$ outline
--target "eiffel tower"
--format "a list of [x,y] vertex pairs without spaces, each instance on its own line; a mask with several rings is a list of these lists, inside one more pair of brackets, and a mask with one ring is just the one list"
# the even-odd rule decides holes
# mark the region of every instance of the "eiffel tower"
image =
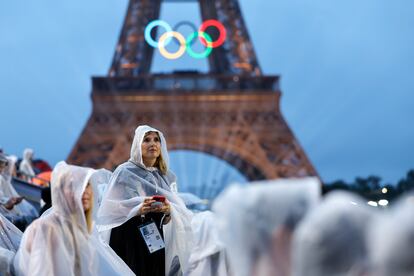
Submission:
[[[165,132],[169,150],[192,150],[213,155],[223,160],[237,169],[249,180],[253,180],[308,176],[315,176],[317,173],[282,116],[279,106],[281,93],[278,76],[265,76],[262,72],[251,41],[237,0],[193,0],[199,4],[202,21],[214,19],[222,23],[227,33],[227,39],[208,56],[209,72],[204,74],[195,72],[160,74],[150,74],[154,50],[145,40],[145,28],[151,22],[159,18],[162,0],[130,0],[127,12],[108,76],[92,78],[92,90],[93,112],[68,158],[68,162],[80,165],[112,169],[129,158],[130,147],[136,125],[147,124],[155,127]],[[215,41],[219,34],[212,27],[204,31]]]

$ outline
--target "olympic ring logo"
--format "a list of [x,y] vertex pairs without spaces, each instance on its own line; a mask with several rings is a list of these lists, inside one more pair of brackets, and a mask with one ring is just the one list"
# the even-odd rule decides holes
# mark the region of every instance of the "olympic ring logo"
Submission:
[[[158,48],[162,56],[171,60],[180,58],[186,51],[192,58],[199,59],[208,57],[214,48],[221,46],[226,41],[227,33],[223,24],[216,20],[210,19],[212,20],[207,20],[202,23],[198,30],[195,30],[186,38],[180,33],[176,31],[181,24],[188,24],[192,27],[192,24],[187,22],[182,22],[176,25],[173,30],[167,22],[160,20],[154,20],[147,25],[145,29],[145,39],[148,44],[154,48]],[[157,43],[151,36],[151,31],[156,27],[161,27],[166,30],[160,37]],[[179,42],[179,49],[175,52],[169,52],[165,47],[174,39]],[[219,33],[217,40],[213,41],[210,35],[205,32],[208,27],[216,27]],[[197,37],[205,48],[203,52],[196,52],[192,49],[192,45],[195,41]]]

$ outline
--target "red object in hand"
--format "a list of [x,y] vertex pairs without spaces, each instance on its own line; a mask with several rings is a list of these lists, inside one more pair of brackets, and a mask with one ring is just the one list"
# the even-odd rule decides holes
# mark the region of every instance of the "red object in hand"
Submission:
[[166,200],[165,196],[160,195],[156,195],[151,198],[154,200],[160,202],[165,202],[165,198]]

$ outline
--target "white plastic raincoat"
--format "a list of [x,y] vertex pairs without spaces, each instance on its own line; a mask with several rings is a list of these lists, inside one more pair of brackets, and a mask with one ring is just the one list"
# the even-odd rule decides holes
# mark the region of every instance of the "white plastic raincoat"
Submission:
[[365,268],[367,264],[366,232],[369,224],[374,215],[372,208],[366,205],[366,201],[355,195],[344,191],[336,191],[328,194],[322,203],[309,213],[307,217],[303,220],[295,232],[292,259],[294,276],[329,276],[333,275],[344,276],[350,276],[365,275]]
[[12,268],[14,255],[18,248],[22,237],[22,232],[13,225],[13,224],[0,214],[0,275],[11,275],[13,270]]
[[195,213],[192,222],[192,226],[194,237],[194,246],[190,258],[188,272],[184,275],[189,276],[197,276],[201,275],[206,276],[225,276],[230,275],[230,268],[227,261],[227,256],[224,244],[220,239],[217,227],[216,215],[210,211],[203,211],[205,212]]
[[11,182],[12,178],[12,169],[15,164],[15,158],[8,158],[9,162],[7,167],[0,176],[0,213],[7,217],[11,222],[21,221],[24,225],[28,224],[38,217],[38,212],[27,200],[23,199],[20,203],[15,205],[11,210],[6,209],[3,205],[12,197],[21,197],[14,188]]
[[27,176],[31,177],[35,176],[35,173],[33,168],[31,164],[31,162],[33,155],[33,150],[28,148],[24,150],[23,155],[23,159],[20,164],[19,168],[20,172],[24,173],[26,177]]
[[253,182],[246,186],[233,185],[227,188],[216,200],[213,204],[213,211],[217,214],[220,236],[225,244],[229,258],[231,270],[238,276],[258,275],[263,276],[270,275],[274,276],[289,275],[290,263],[290,238],[296,226],[310,208],[317,204],[320,194],[320,181],[315,178],[305,178],[301,179],[287,179]]
[[123,224],[136,215],[141,207],[144,199],[149,196],[157,194],[165,196],[169,202],[171,207],[171,222],[163,227],[165,243],[165,261],[166,275],[168,275],[175,256],[178,256],[182,271],[186,271],[190,254],[192,243],[191,221],[192,215],[178,195],[169,188],[177,181],[175,176],[170,170],[166,175],[162,175],[158,170],[154,170],[145,166],[142,159],[141,145],[144,137],[147,132],[153,131],[158,133],[161,141],[161,154],[168,170],[169,162],[166,141],[163,135],[159,130],[146,126],[140,126],[136,129],[131,151],[131,155],[130,160],[120,165],[114,172],[98,213],[98,227],[99,231],[106,231]]
[[414,194],[412,193],[400,199],[390,210],[385,211],[379,216],[375,218],[369,228],[368,237],[368,250],[370,258],[370,266],[371,270],[369,275],[382,276],[409,276],[414,275],[414,252],[413,248],[414,234],[414,219],[413,215],[414,209]]
[[93,170],[76,166],[68,165],[64,162],[59,162],[54,169],[51,178],[52,195],[52,207],[48,213],[32,223],[24,233],[21,244],[14,261],[14,265],[17,275],[57,275],[79,276],[94,275],[134,275],[125,264],[109,247],[103,244],[93,235],[88,232],[85,216],[81,199]]
[[108,188],[110,179],[112,175],[112,172],[106,169],[99,169],[94,172],[91,176],[89,182],[92,184],[94,193],[94,203],[97,208],[93,208],[95,209],[93,210],[97,212],[101,204],[102,200],[102,199]]

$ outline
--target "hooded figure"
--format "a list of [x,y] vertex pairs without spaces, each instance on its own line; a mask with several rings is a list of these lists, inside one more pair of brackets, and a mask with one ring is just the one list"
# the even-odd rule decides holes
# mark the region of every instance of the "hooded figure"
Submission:
[[414,275],[414,252],[413,248],[414,234],[414,219],[413,215],[414,205],[414,194],[404,197],[388,212],[382,213],[380,217],[376,218],[369,228],[368,243],[368,247],[372,270],[370,275],[381,276],[395,275],[400,276],[407,276]]
[[112,175],[112,172],[106,169],[101,169],[97,170],[91,175],[90,182],[92,184],[94,193],[94,204],[98,207],[94,209],[94,213],[95,211],[96,213],[101,205],[102,199],[108,188],[110,179]]
[[32,162],[33,154],[34,154],[32,149],[28,148],[24,150],[23,155],[23,159],[20,164],[19,169],[20,172],[23,173],[23,179],[30,181],[31,177],[34,177],[35,175],[34,168],[33,170]]
[[22,232],[18,229],[10,222],[4,217],[0,213],[0,271],[0,275],[12,275],[13,258],[19,246],[22,235]]
[[329,276],[333,275],[344,276],[366,275],[367,264],[366,232],[370,222],[373,217],[373,212],[372,208],[368,207],[365,201],[357,196],[347,192],[337,191],[328,194],[323,202],[308,215],[302,222],[295,233],[293,245],[292,264],[294,276]]
[[318,202],[320,194],[320,181],[315,178],[305,178],[301,179],[288,179],[254,182],[247,186],[232,185],[223,192],[213,204],[213,211],[217,214],[220,234],[228,253],[231,269],[235,275],[242,276],[258,275],[263,276],[285,276],[290,275],[290,255],[291,241],[295,227],[308,211]]
[[27,201],[21,197],[14,188],[11,182],[12,178],[12,173],[15,162],[15,159],[12,157],[7,159],[6,167],[0,171],[0,213],[2,214],[13,223],[23,229],[35,219],[38,217],[38,213],[36,209]]
[[[177,260],[182,272],[187,269],[187,264],[192,244],[191,219],[192,215],[178,195],[170,189],[175,185],[176,177],[169,169],[169,164],[166,140],[160,131],[148,126],[140,126],[136,129],[131,151],[130,160],[117,167],[113,174],[107,191],[102,201],[101,207],[98,213],[98,231],[104,231],[111,230],[109,244],[114,250],[130,267],[138,275],[168,275],[172,268],[177,269]],[[150,248],[146,242],[144,229],[145,225],[151,225],[158,230],[153,232],[157,240],[159,240],[158,232],[161,236],[165,249],[161,245],[159,250],[151,252]],[[164,196],[166,199],[164,203],[155,206],[154,195]],[[153,161],[150,165],[148,159]]]
[[14,267],[17,275],[68,275],[72,276],[101,275],[134,275],[127,266],[115,254],[109,247],[101,243],[95,236],[90,234],[92,226],[93,199],[91,199],[89,179],[94,170],[76,166],[68,165],[64,162],[59,162],[53,171],[51,181],[53,206],[44,215],[29,226],[24,233],[21,244],[14,261]]
[[16,175],[16,163],[18,159],[17,156],[13,155],[10,155],[6,156],[2,154],[0,154],[0,163],[2,159],[3,160],[6,162],[6,168],[2,173],[2,174],[6,181],[11,182],[13,177]]
[[203,212],[195,213],[192,222],[192,226],[194,237],[194,245],[189,262],[190,267],[188,271],[185,275],[188,276],[197,276],[201,275],[206,276],[224,276],[231,275],[230,268],[228,262],[227,256],[223,242],[220,240],[216,222],[216,215],[210,211],[205,211]]

